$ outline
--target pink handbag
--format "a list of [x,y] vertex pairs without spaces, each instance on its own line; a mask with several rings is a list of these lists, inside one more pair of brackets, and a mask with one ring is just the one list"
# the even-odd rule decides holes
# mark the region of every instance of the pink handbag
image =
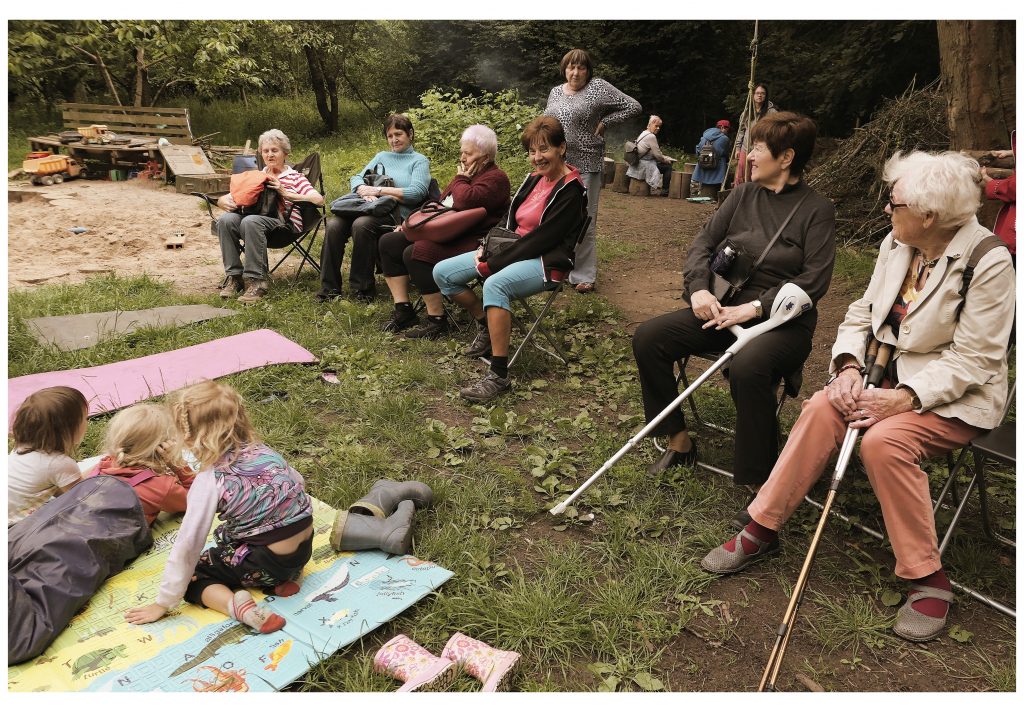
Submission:
[[460,210],[447,207],[436,201],[428,201],[405,220],[403,229],[408,240],[413,241],[426,240],[437,243],[444,243],[459,237],[478,225],[487,215],[486,209],[482,207]]

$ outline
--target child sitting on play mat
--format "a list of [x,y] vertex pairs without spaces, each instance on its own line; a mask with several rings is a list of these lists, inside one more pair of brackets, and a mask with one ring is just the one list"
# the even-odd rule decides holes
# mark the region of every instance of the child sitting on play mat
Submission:
[[179,437],[168,407],[145,403],[132,406],[116,414],[108,424],[104,442],[103,452],[107,453],[86,476],[107,475],[121,478],[130,484],[140,499],[147,522],[151,526],[161,511],[173,513],[185,512],[188,492],[196,475],[182,462]]
[[[166,565],[156,603],[126,611],[125,618],[132,624],[155,622],[183,599],[225,613],[262,634],[277,631],[285,625],[285,619],[256,603],[245,587],[259,587],[278,596],[294,595],[300,587],[294,582],[312,555],[312,499],[304,492],[304,479],[277,453],[259,440],[248,418],[240,394],[231,387],[206,380],[171,395],[171,408],[183,442],[198,462],[200,471],[190,489],[184,518]],[[223,523],[214,531],[214,546],[202,551],[216,513]]]
[[53,497],[68,490],[82,478],[76,462],[70,455],[82,441],[87,428],[88,404],[81,391],[65,386],[57,386],[42,389],[30,395],[17,409],[12,427],[15,445],[8,458],[8,528],[23,519]]

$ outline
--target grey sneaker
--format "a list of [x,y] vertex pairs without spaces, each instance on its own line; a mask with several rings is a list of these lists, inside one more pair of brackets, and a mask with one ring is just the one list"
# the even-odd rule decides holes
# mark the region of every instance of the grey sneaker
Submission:
[[245,284],[241,275],[227,275],[223,287],[218,295],[225,300],[233,297],[238,293],[243,292],[245,288]]
[[475,338],[463,352],[464,355],[470,357],[488,357],[491,353],[491,344],[488,330],[486,326],[479,326]]
[[269,283],[265,280],[250,280],[244,294],[238,298],[239,303],[250,304],[260,301],[269,291]]
[[502,378],[498,376],[492,371],[488,371],[486,375],[478,382],[472,385],[461,389],[460,394],[462,397],[470,401],[480,403],[486,402],[511,389],[511,382],[509,378]]
[[[778,538],[771,542],[764,542],[743,529],[735,538],[735,550],[731,552],[721,545],[707,554],[700,564],[705,571],[720,574],[736,573],[746,568],[757,561],[778,552],[780,548]],[[756,544],[757,548],[753,553],[747,554],[742,545],[742,539],[746,539]]]

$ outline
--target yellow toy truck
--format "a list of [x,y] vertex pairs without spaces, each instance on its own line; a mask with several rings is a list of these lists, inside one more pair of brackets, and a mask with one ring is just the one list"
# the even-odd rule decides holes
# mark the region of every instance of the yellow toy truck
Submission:
[[85,168],[73,158],[59,154],[39,153],[28,154],[23,164],[23,171],[30,175],[31,182],[36,185],[50,185],[74,178],[85,176]]

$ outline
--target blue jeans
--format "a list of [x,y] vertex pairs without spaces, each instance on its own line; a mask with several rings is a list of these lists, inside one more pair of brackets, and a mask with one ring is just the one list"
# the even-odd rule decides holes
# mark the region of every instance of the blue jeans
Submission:
[[[546,281],[541,258],[536,258],[513,263],[487,278],[483,285],[483,308],[495,306],[511,312],[511,299],[516,298],[524,298],[544,291],[550,284]],[[433,276],[443,295],[450,297],[465,291],[470,283],[479,277],[476,268],[475,250],[441,261],[434,266]]]

